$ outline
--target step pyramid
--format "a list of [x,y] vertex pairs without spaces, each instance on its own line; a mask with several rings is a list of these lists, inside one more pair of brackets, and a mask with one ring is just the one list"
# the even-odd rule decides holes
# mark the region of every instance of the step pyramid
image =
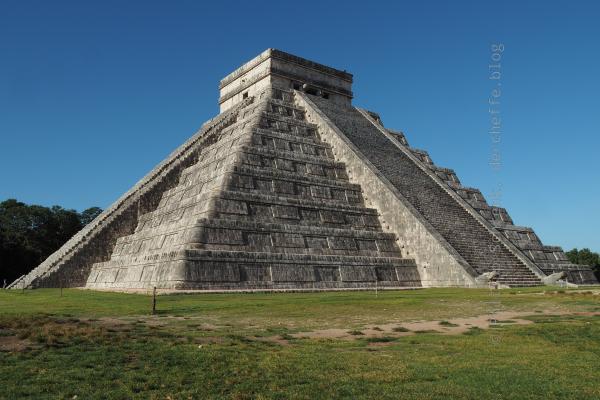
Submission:
[[378,115],[352,106],[351,74],[270,48],[223,79],[220,85],[220,115],[204,124],[200,130],[103,213],[33,271],[13,283],[12,287],[53,287],[82,286],[98,289],[140,289],[152,287],[175,289],[226,290],[302,290],[382,287],[461,286],[471,287],[487,285],[492,271],[496,282],[511,286],[540,286],[547,275],[560,271],[576,283],[597,283],[590,269],[568,263],[561,248],[543,246],[530,228],[515,227],[503,208],[489,207],[479,191],[462,186],[453,171],[435,166],[426,152],[411,148],[402,133],[385,128]]

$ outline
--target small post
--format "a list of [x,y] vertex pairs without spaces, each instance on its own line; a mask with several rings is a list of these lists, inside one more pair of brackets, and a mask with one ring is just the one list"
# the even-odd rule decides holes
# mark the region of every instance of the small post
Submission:
[[156,286],[154,286],[153,288],[153,292],[152,309],[152,315],[155,315],[156,313]]
[[378,296],[378,281],[376,278],[375,285],[375,292],[377,298]]
[[64,296],[63,295],[63,288],[62,279],[59,279],[60,293],[60,297]]

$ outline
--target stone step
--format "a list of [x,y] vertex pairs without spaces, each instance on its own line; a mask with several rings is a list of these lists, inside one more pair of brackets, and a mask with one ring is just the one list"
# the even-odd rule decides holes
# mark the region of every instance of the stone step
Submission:
[[536,277],[526,277],[528,278],[520,277],[504,277],[500,276],[497,280],[502,282],[503,281],[511,281],[530,282],[538,282],[542,281],[538,278]]
[[504,280],[508,279],[519,280],[523,279],[524,280],[540,280],[537,276],[533,274],[529,275],[525,275],[503,274],[500,273],[498,279],[502,279]]
[[539,281],[535,282],[525,282],[511,281],[508,281],[504,282],[497,282],[500,284],[506,285],[510,287],[527,287],[544,286],[542,285],[544,284]]
[[506,273],[501,271],[497,271],[502,278],[512,278],[510,279],[516,278],[514,279],[523,278],[533,278],[537,279],[536,275],[532,273]]

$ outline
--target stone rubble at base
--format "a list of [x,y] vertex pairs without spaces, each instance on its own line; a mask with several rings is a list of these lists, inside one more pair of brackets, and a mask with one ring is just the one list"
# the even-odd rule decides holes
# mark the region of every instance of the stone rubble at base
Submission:
[[569,263],[560,247],[544,246],[531,228],[515,226],[505,209],[489,206],[479,190],[462,186],[453,170],[437,167],[426,152],[411,148],[402,133],[385,128],[378,114],[352,107],[351,74],[270,48],[220,81],[221,112],[102,214],[33,271],[12,284],[11,288],[64,287],[84,287],[102,289],[140,289],[154,287],[167,289],[252,290],[432,287],[437,286],[486,287],[491,279],[503,286],[540,286],[552,273],[563,272],[572,284],[598,284],[590,268]]

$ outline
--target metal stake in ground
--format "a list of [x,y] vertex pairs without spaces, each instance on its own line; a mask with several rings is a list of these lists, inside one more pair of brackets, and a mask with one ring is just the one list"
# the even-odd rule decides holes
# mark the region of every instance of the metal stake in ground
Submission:
[[153,290],[152,308],[152,315],[155,315],[156,313],[156,291],[157,289],[154,285]]

